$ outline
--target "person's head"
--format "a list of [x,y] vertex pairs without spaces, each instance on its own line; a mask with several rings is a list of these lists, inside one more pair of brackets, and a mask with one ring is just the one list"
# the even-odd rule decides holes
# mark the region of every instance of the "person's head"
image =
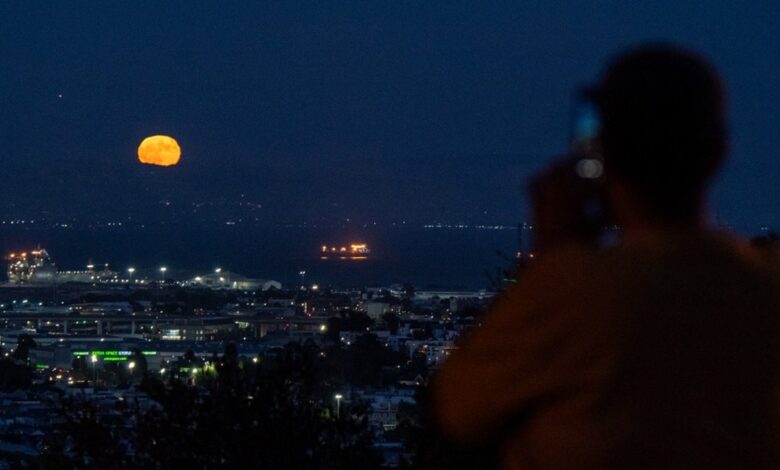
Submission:
[[717,74],[712,66],[693,52],[667,45],[646,45],[621,55],[607,67],[599,86],[599,104],[602,120],[601,143],[608,179],[628,187],[657,218],[673,221],[685,221],[698,216],[709,183],[725,157],[727,144],[723,89]]

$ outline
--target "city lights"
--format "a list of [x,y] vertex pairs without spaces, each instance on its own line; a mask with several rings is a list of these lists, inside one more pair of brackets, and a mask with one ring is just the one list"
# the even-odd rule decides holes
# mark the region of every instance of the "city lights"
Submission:
[[320,258],[324,260],[332,257],[336,259],[351,260],[362,260],[367,259],[371,252],[370,249],[366,243],[351,243],[348,245],[333,246],[323,245],[321,247],[321,254]]
[[[198,353],[195,360],[181,360],[192,343],[210,343],[209,347],[222,348],[221,338],[231,334],[241,345],[238,364],[242,367],[261,368],[267,356],[258,339],[268,334],[322,338],[330,332],[329,318],[347,308],[379,319],[386,313],[405,314],[394,302],[360,289],[324,288],[310,278],[315,270],[292,270],[292,285],[283,288],[280,283],[266,279],[252,279],[221,266],[214,267],[184,280],[171,280],[166,273],[174,270],[163,263],[145,267],[128,264],[117,272],[109,270],[107,262],[89,263],[89,270],[58,271],[55,263],[43,249],[23,252],[18,250],[7,257],[9,276],[20,284],[68,284],[62,289],[78,292],[106,292],[126,299],[69,304],[61,300],[54,302],[31,296],[27,290],[5,304],[21,315],[14,326],[12,318],[4,319],[7,328],[49,329],[63,335],[57,339],[59,347],[70,348],[71,360],[58,363],[34,350],[30,365],[41,379],[64,386],[90,385],[107,391],[126,390],[134,391],[137,379],[134,374],[150,371],[162,380],[168,378],[184,380],[187,386],[209,388],[211,380],[223,373],[217,362],[204,362],[206,356]],[[485,292],[451,292],[414,290],[416,300],[432,303],[449,322],[453,320],[453,303],[439,301],[446,298],[473,299],[481,303],[489,298]],[[454,348],[452,339],[426,340],[415,346],[416,352],[424,355],[429,365],[438,365]],[[369,248],[361,242],[345,245],[323,246],[323,255],[337,259],[365,259]],[[223,297],[225,289],[240,290],[234,293],[240,300],[225,307],[199,305],[181,294],[193,288],[194,298],[209,296]],[[348,411],[341,417],[341,403],[346,400],[347,392],[331,393],[329,407],[331,419],[340,421],[355,419]],[[364,325],[357,331],[342,331],[340,345],[348,354],[363,334],[371,334],[373,327]],[[126,289],[121,295],[114,286],[127,282],[140,293],[154,283],[156,276],[161,288],[150,297],[160,299],[151,302]],[[313,352],[317,367],[327,367],[330,362],[343,360],[319,349]],[[383,347],[399,352],[405,347],[402,339],[383,339]],[[402,288],[392,287],[382,294],[398,298],[408,295]],[[69,335],[87,335],[92,344],[72,343]],[[405,325],[396,334],[409,341],[414,330]],[[361,389],[350,386],[350,397],[363,400]],[[66,374],[57,368],[80,363],[81,367]],[[136,341],[146,341],[149,349],[138,351]],[[32,316],[48,308],[53,312],[42,317]],[[142,271],[152,273],[152,279],[141,277]],[[424,321],[434,321],[432,313]],[[408,366],[393,364],[398,369]],[[145,356],[142,364],[138,354]]]
[[[549,127],[550,97],[525,92],[529,84],[546,83],[550,74],[510,85],[509,102],[522,102],[530,138],[518,139],[501,127],[515,110],[494,99],[506,73],[501,44],[516,44],[503,19],[533,21],[528,12],[481,12],[477,30],[460,8],[437,8],[433,20],[470,34],[430,34],[429,8],[407,4],[379,9],[330,4],[325,22],[317,4],[295,9],[242,1],[241,11],[136,2],[51,10],[19,3],[1,14],[20,31],[1,31],[9,43],[0,82],[14,86],[0,109],[14,139],[4,139],[6,177],[0,223],[6,272],[0,278],[0,358],[5,362],[0,461],[15,467],[185,468],[218,467],[401,468],[426,460],[415,455],[427,425],[428,388],[452,351],[457,362],[459,337],[477,328],[487,308],[508,283],[493,253],[522,251],[525,262],[536,239],[516,225],[533,212],[516,209],[513,177],[532,160],[516,143],[534,146],[535,129]],[[457,409],[479,410],[494,390],[479,379],[454,389]],[[439,95],[452,97],[454,81],[479,91],[428,106],[420,100],[420,76]],[[436,41],[433,67],[425,60],[390,60],[422,39],[424,56]],[[595,177],[600,169],[587,162],[577,169],[585,177]],[[347,88],[335,75],[355,76]],[[235,54],[238,49],[272,54]],[[541,49],[531,57],[556,55]]]

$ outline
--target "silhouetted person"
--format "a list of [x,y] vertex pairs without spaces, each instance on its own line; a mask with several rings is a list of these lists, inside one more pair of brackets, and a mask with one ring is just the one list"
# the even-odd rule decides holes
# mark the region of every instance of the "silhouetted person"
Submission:
[[[602,123],[599,139],[605,174],[600,190],[577,179],[570,161],[561,162],[536,179],[533,189],[537,260],[494,306],[480,326],[445,365],[434,384],[436,415],[443,434],[460,443],[500,442],[504,468],[780,468],[780,278],[769,256],[746,243],[708,228],[705,213],[707,188],[727,152],[722,84],[711,66],[691,52],[656,44],[627,52],[607,68],[595,92]],[[623,227],[620,241],[600,247],[594,233],[582,226],[582,197],[588,191],[600,191],[609,221]]]

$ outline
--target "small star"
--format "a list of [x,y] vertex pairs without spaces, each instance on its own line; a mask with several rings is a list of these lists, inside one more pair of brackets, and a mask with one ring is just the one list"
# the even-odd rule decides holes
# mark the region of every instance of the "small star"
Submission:
[[63,95],[61,94],[59,94],[57,95],[59,99],[62,99],[63,97]]

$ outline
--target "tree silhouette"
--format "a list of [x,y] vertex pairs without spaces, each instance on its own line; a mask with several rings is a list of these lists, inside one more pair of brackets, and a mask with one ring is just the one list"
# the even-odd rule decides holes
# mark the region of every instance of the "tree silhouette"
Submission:
[[0,390],[6,392],[10,392],[21,389],[29,389],[32,385],[32,369],[24,364],[20,364],[11,358],[3,357],[0,361]]
[[[98,433],[94,429],[102,429],[103,436],[111,436],[112,431],[97,419],[85,420],[90,411],[76,404],[67,409],[69,426],[55,431],[68,434],[78,442],[70,462],[84,462],[85,457],[96,463],[115,458],[122,466],[135,468],[294,469],[379,469],[379,460],[373,448],[364,408],[358,403],[341,403],[341,413],[337,419],[332,410],[336,378],[329,376],[333,371],[315,343],[308,342],[301,344],[293,343],[270,353],[257,363],[240,359],[234,345],[228,345],[223,355],[216,358],[216,378],[194,386],[174,377],[166,383],[150,375],[144,378],[141,386],[161,407],[132,410],[136,425],[128,441],[135,451],[133,455],[116,457],[115,446],[106,443],[106,455],[98,455],[99,448],[83,440]],[[64,444],[54,445],[47,451],[49,455],[62,454]],[[94,468],[113,468],[108,465]],[[83,429],[83,436],[76,434]]]
[[18,361],[24,362],[26,363],[29,357],[29,351],[37,346],[33,338],[28,334],[24,333],[19,335],[17,339],[17,347],[14,352],[13,357]]

